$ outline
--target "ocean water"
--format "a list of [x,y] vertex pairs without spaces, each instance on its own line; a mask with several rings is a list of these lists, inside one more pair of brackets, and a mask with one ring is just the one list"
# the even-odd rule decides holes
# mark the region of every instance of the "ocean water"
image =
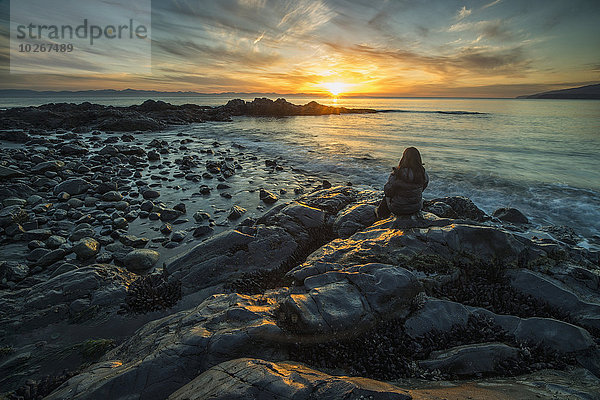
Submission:
[[[592,242],[600,243],[600,101],[592,100],[468,99],[345,98],[333,99],[288,98],[292,103],[303,104],[314,99],[322,104],[375,109],[386,112],[372,114],[286,117],[282,118],[236,117],[233,122],[197,124],[189,129],[197,136],[227,137],[257,152],[262,152],[272,157],[281,157],[307,172],[374,188],[382,188],[393,165],[397,164],[405,147],[414,146],[419,149],[431,180],[430,186],[423,195],[427,198],[458,195],[468,196],[487,213],[506,206],[518,208],[537,225],[567,225]],[[223,105],[230,97],[162,98],[174,104],[193,103],[204,105]],[[112,98],[84,99],[104,104],[125,105],[142,103],[143,98]],[[53,101],[49,99],[0,99],[0,106],[40,104]]]

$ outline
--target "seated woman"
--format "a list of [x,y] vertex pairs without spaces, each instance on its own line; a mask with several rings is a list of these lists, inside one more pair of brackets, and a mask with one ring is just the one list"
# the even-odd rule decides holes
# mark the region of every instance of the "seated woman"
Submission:
[[399,216],[410,216],[420,212],[423,204],[422,193],[428,185],[429,178],[423,166],[421,156],[418,150],[414,147],[408,147],[404,151],[398,166],[393,168],[388,180],[384,187],[385,196],[376,210],[377,218],[382,219],[388,218],[392,214]]

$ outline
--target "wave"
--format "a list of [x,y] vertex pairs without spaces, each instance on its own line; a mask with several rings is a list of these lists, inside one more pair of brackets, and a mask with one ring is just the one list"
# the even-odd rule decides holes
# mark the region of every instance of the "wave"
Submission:
[[377,110],[378,113],[410,113],[433,114],[440,114],[461,115],[489,115],[489,113],[482,112],[466,111],[455,111],[433,110],[412,110],[395,109],[391,110]]

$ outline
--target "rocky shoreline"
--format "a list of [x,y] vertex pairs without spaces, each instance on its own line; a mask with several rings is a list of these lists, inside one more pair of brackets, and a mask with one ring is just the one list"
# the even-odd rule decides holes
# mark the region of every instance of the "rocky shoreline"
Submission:
[[[131,398],[149,399],[252,398],[355,398],[417,399],[456,398],[597,398],[600,391],[600,254],[578,247],[565,227],[555,227],[549,235],[529,238],[518,233],[527,218],[515,209],[500,209],[490,217],[464,196],[427,200],[422,218],[375,220],[374,210],[382,192],[307,175],[280,159],[266,159],[229,140],[197,135],[186,125],[162,133],[116,133],[95,128],[79,119],[69,128],[33,128],[13,142],[3,142],[0,158],[0,395],[8,399],[80,399]],[[253,115],[251,103],[233,103],[224,115]],[[15,137],[4,131],[1,140]]]
[[0,130],[10,130],[0,134],[0,140],[11,140],[23,143],[29,139],[27,133],[13,130],[42,130],[51,130],[62,129],[80,133],[94,130],[127,132],[142,131],[157,131],[171,126],[210,121],[230,121],[232,116],[267,116],[272,117],[301,116],[361,113],[376,113],[371,109],[351,109],[343,107],[324,106],[314,101],[304,105],[295,105],[281,98],[274,101],[266,98],[257,98],[250,102],[239,99],[231,100],[225,105],[214,107],[191,104],[175,105],[161,101],[148,100],[141,104],[124,107],[107,106],[85,102],[80,104],[68,103],[52,103],[34,107],[17,107],[0,110]]

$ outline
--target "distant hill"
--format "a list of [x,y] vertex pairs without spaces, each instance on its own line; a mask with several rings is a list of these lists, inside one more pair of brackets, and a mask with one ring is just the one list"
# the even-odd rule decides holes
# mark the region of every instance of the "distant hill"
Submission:
[[594,84],[585,86],[551,91],[535,94],[529,95],[519,96],[516,98],[523,99],[600,99],[600,84]]
[[300,96],[308,96],[308,94],[301,93],[295,94],[259,93],[235,92],[211,93],[205,93],[189,91],[169,91],[137,90],[132,89],[118,90],[109,89],[101,90],[63,91],[42,91],[23,89],[0,89],[0,97],[95,97],[100,97],[104,96],[113,97],[119,96],[126,97],[162,97],[166,96],[171,97],[190,97],[213,96],[238,97],[241,96],[255,97],[270,96],[287,96],[291,97]]

